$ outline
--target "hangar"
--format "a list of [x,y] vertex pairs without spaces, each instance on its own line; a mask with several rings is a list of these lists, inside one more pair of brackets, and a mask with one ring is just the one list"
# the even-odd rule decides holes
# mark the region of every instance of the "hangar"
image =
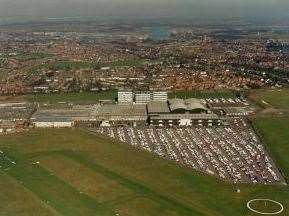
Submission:
[[176,98],[174,99],[170,99],[169,102],[169,107],[171,112],[174,113],[207,113],[208,111],[207,107],[201,103],[199,99],[194,98],[190,98],[185,100],[183,99]]

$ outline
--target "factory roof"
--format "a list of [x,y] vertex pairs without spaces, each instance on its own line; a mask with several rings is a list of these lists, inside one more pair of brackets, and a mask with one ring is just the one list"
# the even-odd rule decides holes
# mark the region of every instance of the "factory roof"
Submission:
[[149,118],[153,120],[157,120],[164,119],[162,120],[169,119],[171,120],[186,119],[205,120],[215,119],[219,119],[218,115],[214,114],[159,114],[161,115],[152,116]]
[[39,121],[46,122],[64,122],[80,120],[89,120],[90,118],[89,116],[92,110],[92,106],[75,106],[70,108],[54,109],[40,109],[32,116],[32,120],[35,122],[41,122]]
[[170,111],[169,107],[168,102],[164,101],[165,102],[159,101],[152,101],[147,104],[147,109],[149,114],[160,113],[169,113]]
[[207,110],[207,108],[203,105],[199,99],[194,98],[190,98],[185,100],[177,98],[173,99],[170,99],[169,101],[170,109],[171,111],[182,110],[190,111],[198,109]]
[[35,109],[35,107],[33,104],[29,103],[1,103],[0,106],[0,120],[18,120],[29,119]]
[[121,103],[123,104],[105,104],[98,108],[98,109],[94,114],[93,119],[100,120],[145,120],[147,117],[147,112],[146,105],[136,104],[126,103],[128,104]]

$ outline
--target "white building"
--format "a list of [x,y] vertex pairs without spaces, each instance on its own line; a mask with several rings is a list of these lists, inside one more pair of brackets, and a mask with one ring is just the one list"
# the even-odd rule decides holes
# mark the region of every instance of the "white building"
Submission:
[[73,127],[73,122],[71,121],[38,121],[34,122],[35,127],[40,128],[66,128]]
[[132,90],[119,90],[118,93],[118,102],[121,103],[133,103],[133,94]]
[[153,91],[151,97],[152,95],[152,100],[155,101],[161,101],[166,102],[168,99],[168,93],[165,91]]
[[151,101],[151,96],[150,92],[138,92],[140,93],[136,93],[135,96],[135,100],[136,104],[146,104]]

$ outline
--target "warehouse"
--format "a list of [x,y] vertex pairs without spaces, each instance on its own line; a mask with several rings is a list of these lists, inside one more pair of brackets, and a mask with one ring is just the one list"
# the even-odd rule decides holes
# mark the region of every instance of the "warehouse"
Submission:
[[72,106],[63,108],[53,109],[45,109],[41,108],[33,115],[31,119],[32,123],[35,127],[54,127],[58,128],[63,127],[73,127],[75,124],[75,122],[81,122],[81,121],[85,122],[90,120],[90,113],[92,112],[93,106],[82,106],[78,105],[76,106]]
[[152,101],[147,104],[148,115],[152,115],[163,114],[170,113],[170,111],[169,106],[167,101],[163,102],[159,101]]
[[145,104],[104,104],[95,111],[92,117],[93,121],[99,124],[95,126],[143,126],[147,124],[147,120],[148,118],[147,113],[147,109]]

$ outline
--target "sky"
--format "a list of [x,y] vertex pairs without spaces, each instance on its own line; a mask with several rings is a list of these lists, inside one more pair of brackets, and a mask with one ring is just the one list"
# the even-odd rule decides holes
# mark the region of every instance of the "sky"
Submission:
[[212,18],[210,19],[222,18],[229,19],[233,17],[269,19],[274,18],[284,19],[289,17],[289,0],[0,0],[0,18],[5,19],[12,18],[16,20],[29,19],[41,17],[45,18],[58,17],[69,17],[98,16],[109,17],[113,16],[126,17],[134,17],[155,18],[162,17],[181,18]]

